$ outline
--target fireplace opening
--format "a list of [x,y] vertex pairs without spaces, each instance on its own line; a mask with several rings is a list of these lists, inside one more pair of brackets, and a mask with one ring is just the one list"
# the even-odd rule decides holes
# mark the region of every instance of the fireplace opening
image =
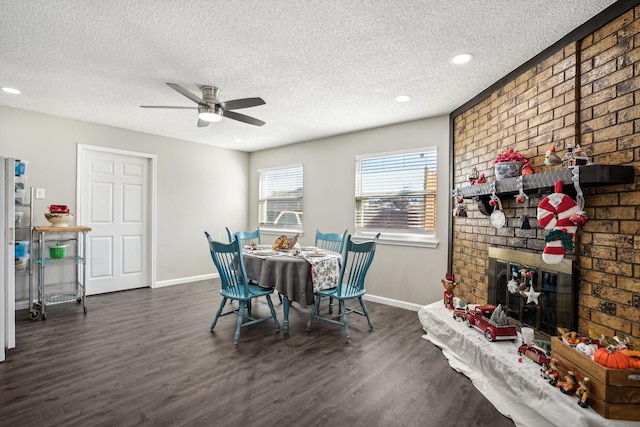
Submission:
[[521,326],[528,326],[545,335],[557,335],[557,328],[561,327],[571,331],[577,331],[577,285],[579,277],[578,268],[572,260],[565,258],[558,264],[545,264],[540,254],[523,252],[501,248],[489,247],[488,287],[488,303],[495,305],[501,304],[511,322]]

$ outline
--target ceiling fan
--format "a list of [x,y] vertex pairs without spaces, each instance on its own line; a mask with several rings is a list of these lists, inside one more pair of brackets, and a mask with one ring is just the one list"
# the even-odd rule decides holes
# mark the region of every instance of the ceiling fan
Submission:
[[165,83],[170,87],[179,93],[196,103],[198,107],[166,106],[140,106],[144,108],[177,109],[198,109],[198,127],[206,127],[212,122],[218,122],[224,117],[232,119],[257,126],[261,126],[266,123],[260,120],[231,110],[248,108],[266,104],[264,100],[258,97],[237,99],[223,102],[220,102],[218,97],[220,89],[214,86],[201,86],[202,98],[200,98],[181,86],[173,83]]

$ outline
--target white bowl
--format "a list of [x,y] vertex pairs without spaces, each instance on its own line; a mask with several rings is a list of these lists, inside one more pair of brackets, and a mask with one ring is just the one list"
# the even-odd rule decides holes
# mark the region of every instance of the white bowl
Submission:
[[57,213],[52,213],[46,212],[45,215],[46,219],[51,223],[53,227],[68,227],[68,223],[73,219],[73,214]]

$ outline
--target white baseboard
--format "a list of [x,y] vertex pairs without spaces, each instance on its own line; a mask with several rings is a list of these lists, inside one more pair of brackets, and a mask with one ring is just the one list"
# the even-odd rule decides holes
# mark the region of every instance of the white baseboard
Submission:
[[363,298],[368,301],[370,301],[383,304],[401,308],[417,312],[424,306],[422,305],[416,304],[384,297],[369,294],[365,294]]
[[211,273],[211,274],[181,278],[163,281],[156,282],[153,288],[158,288],[162,287],[175,285],[189,283],[198,281],[214,279],[219,277],[219,273]]
[[[365,300],[383,304],[401,308],[417,312],[422,308],[424,304],[416,304],[379,296],[369,294],[365,294],[364,297]],[[198,276],[176,279],[160,282],[156,282],[155,288],[174,285],[182,284],[204,280],[219,278],[219,274],[213,272],[213,274]]]
[[[417,312],[424,306],[417,304],[369,294],[365,294],[364,297],[365,300],[392,306],[410,310]],[[219,273],[213,273],[211,274],[188,277],[157,282],[153,288],[158,288],[194,282],[219,278]],[[16,301],[16,310],[26,309],[30,306],[27,300],[20,301]]]
[[16,301],[15,304],[15,310],[21,310],[29,308],[29,304],[28,300],[23,300],[19,301]]

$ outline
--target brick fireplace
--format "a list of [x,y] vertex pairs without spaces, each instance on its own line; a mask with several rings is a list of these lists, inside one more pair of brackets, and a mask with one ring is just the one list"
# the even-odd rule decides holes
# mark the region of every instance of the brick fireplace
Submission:
[[[599,186],[585,190],[585,209],[590,221],[576,233],[574,252],[566,256],[581,273],[575,287],[577,328],[582,334],[593,329],[609,336],[621,333],[640,338],[640,190],[637,186],[637,167],[640,162],[640,7],[622,10],[630,2],[618,2],[611,8],[618,8],[618,16],[588,23],[591,27],[574,32],[574,39],[568,37],[452,113],[453,188],[467,186],[474,169],[485,174],[489,183],[494,181],[493,162],[498,152],[511,148],[524,154],[538,174],[554,170],[543,164],[545,153],[552,145],[561,157],[569,145],[580,145],[591,162],[602,165],[626,165],[634,168],[632,183]],[[538,225],[535,216],[536,207],[545,194],[533,191],[529,195],[528,204],[517,204],[511,195],[501,198],[508,225],[502,228],[494,228],[483,211],[481,200],[465,199],[468,216],[451,218],[451,269],[459,283],[456,293],[471,303],[487,303],[496,297],[496,290],[489,285],[491,271],[490,248],[500,248],[539,256],[545,245],[544,237],[547,232]],[[525,217],[530,224],[531,229],[521,228]]]

